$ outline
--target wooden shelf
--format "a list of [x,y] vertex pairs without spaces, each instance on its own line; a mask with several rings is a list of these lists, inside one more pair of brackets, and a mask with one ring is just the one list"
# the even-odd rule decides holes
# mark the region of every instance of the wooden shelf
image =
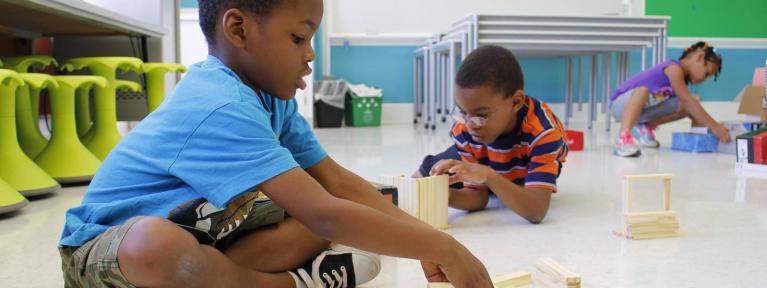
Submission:
[[0,0],[0,10],[3,14],[0,18],[0,31],[4,30],[21,35],[61,36],[72,35],[125,35],[155,37],[161,37],[167,32],[163,27],[146,23],[80,0]]

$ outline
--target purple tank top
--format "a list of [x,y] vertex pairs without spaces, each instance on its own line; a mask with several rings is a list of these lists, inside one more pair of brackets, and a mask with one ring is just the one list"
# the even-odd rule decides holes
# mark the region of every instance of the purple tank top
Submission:
[[669,78],[667,76],[664,72],[665,68],[671,65],[680,65],[679,60],[668,60],[661,63],[632,77],[618,87],[611,97],[611,100],[614,100],[626,92],[641,86],[647,87],[651,96],[656,97],[676,97],[676,96],[671,87]]

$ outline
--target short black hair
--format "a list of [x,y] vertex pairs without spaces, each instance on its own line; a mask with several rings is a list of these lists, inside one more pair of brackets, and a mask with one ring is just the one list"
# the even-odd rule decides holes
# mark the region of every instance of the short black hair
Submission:
[[462,63],[457,73],[455,83],[462,88],[473,88],[482,85],[489,85],[495,90],[503,93],[505,97],[509,97],[518,91],[524,89],[524,79],[521,67],[512,52],[503,47],[490,45],[480,47],[469,54]]
[[704,57],[705,61],[710,61],[716,63],[718,67],[718,69],[714,76],[715,81],[716,81],[722,69],[723,60],[720,54],[716,53],[716,48],[708,43],[703,41],[698,41],[700,42],[695,43],[689,47],[684,49],[682,54],[679,58],[679,61],[683,59],[694,52],[701,50],[705,53]]
[[243,11],[252,13],[257,16],[263,16],[268,15],[278,6],[284,1],[282,0],[198,0],[199,14],[199,23],[203,33],[209,45],[215,45],[215,32],[216,26],[219,21],[218,16],[220,12],[233,8],[237,8],[243,10]]

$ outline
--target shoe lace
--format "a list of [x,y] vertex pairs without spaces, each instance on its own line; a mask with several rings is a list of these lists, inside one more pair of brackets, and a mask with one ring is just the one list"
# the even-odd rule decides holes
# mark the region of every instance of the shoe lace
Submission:
[[[338,287],[339,288],[348,287],[347,271],[345,266],[341,266],[338,270],[333,268],[331,271],[332,277],[327,273],[323,273],[324,282],[328,285],[328,287],[334,288]],[[340,273],[338,272],[340,269]]]
[[642,129],[639,130],[644,134],[650,139],[655,139],[654,130],[658,127],[654,127],[649,124],[644,124],[646,125],[642,125]]
[[619,144],[632,144],[633,142],[633,136],[629,133],[622,132],[619,136]]

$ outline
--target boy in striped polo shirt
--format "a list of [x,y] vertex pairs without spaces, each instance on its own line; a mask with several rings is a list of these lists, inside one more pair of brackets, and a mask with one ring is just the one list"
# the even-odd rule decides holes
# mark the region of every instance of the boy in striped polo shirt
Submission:
[[557,191],[556,182],[568,152],[563,125],[546,104],[525,94],[523,90],[524,82],[520,66],[512,53],[507,49],[495,46],[484,46],[471,53],[463,62],[456,76],[455,106],[451,114],[456,121],[450,132],[455,144],[440,154],[427,156],[415,176],[451,174],[449,205],[454,208],[470,211],[485,209],[491,191],[508,207],[530,222],[536,224],[541,222],[548,210],[551,194]]

